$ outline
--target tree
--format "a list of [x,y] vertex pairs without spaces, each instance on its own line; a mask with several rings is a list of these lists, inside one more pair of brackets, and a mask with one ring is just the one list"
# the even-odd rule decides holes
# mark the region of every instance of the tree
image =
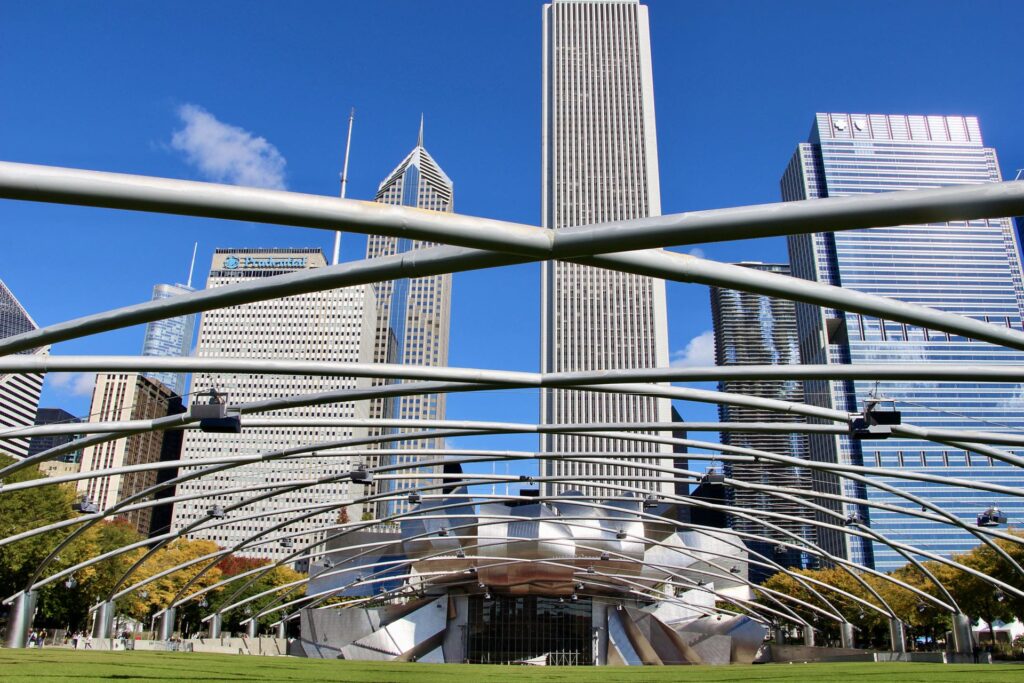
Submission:
[[[44,486],[11,492],[4,492],[0,497],[0,539],[64,520],[73,516],[72,506],[75,496],[74,488],[68,484],[51,486]],[[47,556],[70,532],[71,528],[64,528],[5,545],[0,547],[0,592],[5,597],[23,590],[35,569]],[[46,478],[37,467],[27,467],[5,477],[5,485]],[[0,467],[5,467],[16,461],[12,458],[0,453]]]
[[[982,578],[973,574],[947,566],[942,569],[944,576],[940,577],[966,614],[975,619],[980,619],[988,625],[990,636],[994,639],[994,621],[998,620],[1011,621],[1013,614],[1011,603],[1004,594]],[[996,577],[1001,573],[1006,562],[987,546],[981,545],[966,553],[954,555],[954,560],[979,572],[984,576]],[[1017,584],[1021,583],[1018,576]]]
[[[288,567],[278,565],[261,576],[237,596],[233,598],[232,603],[300,580],[305,576]],[[244,630],[241,622],[272,604],[278,596],[282,595],[286,590],[290,590],[286,599],[293,599],[304,594],[304,586],[293,589],[284,589],[274,592],[248,603],[245,607],[224,614],[223,626],[228,630]],[[227,598],[232,596],[241,587],[256,575],[252,574],[227,585],[210,601],[212,606],[218,609],[227,604]],[[269,560],[250,558],[233,558],[224,562],[226,568],[239,569],[234,575],[225,573],[225,577],[239,574],[252,569],[269,564]],[[259,625],[265,629],[278,620],[278,616],[272,614],[259,618]]]

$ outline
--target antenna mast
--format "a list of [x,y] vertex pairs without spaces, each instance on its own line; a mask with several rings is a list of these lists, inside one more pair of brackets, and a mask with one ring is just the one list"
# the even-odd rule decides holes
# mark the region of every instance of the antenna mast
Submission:
[[[347,180],[352,131],[354,119],[354,106],[350,112],[349,122],[345,150],[344,156],[343,169],[340,178],[340,198],[344,199],[346,194]],[[340,252],[341,232],[336,230],[333,251],[332,265],[337,265],[339,261]]]
[[198,242],[195,242],[189,272],[187,283],[187,286],[190,290],[192,287],[192,283],[197,250]]

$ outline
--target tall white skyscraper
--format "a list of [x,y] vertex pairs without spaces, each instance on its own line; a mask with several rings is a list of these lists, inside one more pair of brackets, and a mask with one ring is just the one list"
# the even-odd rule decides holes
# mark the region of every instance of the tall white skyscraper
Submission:
[[[361,286],[305,294],[209,311],[201,319],[196,356],[304,360],[371,363],[373,336],[363,331],[374,329],[376,305],[372,288]],[[183,440],[182,459],[200,461],[210,457],[265,454],[318,443],[328,443],[366,434],[366,428],[322,427],[246,428],[239,434],[219,434],[188,431]],[[364,495],[364,487],[343,481],[320,484],[274,497],[230,513],[226,524],[190,535],[210,539],[226,547],[317,505],[336,504]],[[232,404],[367,386],[369,381],[355,378],[250,374],[193,373],[192,394],[212,388],[228,393]],[[320,248],[216,249],[207,286],[211,288],[328,265]],[[284,483],[350,472],[354,463],[351,458],[326,456],[246,465],[214,476],[215,488],[202,478],[178,485],[178,495],[239,486]],[[254,492],[208,496],[175,504],[171,527],[176,531],[204,517],[214,503],[225,507],[255,497]],[[367,401],[316,405],[278,411],[264,417],[297,418],[367,418]],[[303,541],[322,540],[322,528],[337,521],[339,513],[335,508],[281,528],[281,533],[308,532]],[[264,545],[239,552],[243,556],[280,558],[293,550],[280,545]],[[261,513],[270,514],[232,524],[231,520]],[[353,518],[358,519],[360,510],[352,510]]]
[[[383,282],[377,285],[377,322],[374,355],[374,362],[432,366],[447,366],[450,330],[451,273]],[[416,146],[380,184],[375,198],[377,202],[445,212],[453,211],[453,183],[424,147],[422,121]],[[403,419],[443,419],[445,415],[445,394],[419,395],[372,402],[371,413],[376,417],[391,416]],[[434,245],[435,243],[371,234],[367,239],[367,258],[378,258]],[[393,448],[430,448],[444,446],[438,439],[412,442],[394,442]],[[392,491],[424,484],[423,480],[383,480]],[[405,511],[405,501],[400,499],[383,504],[381,515]],[[417,456],[385,456],[392,464],[417,462]]]
[[[43,383],[43,375],[38,373],[16,374],[0,374],[0,429],[27,427],[34,425]],[[6,285],[0,280],[0,339],[37,329],[38,326]],[[6,453],[22,458],[27,456],[30,444],[28,438],[6,440],[0,443],[0,453]],[[49,346],[22,352],[24,354],[48,354]]]
[[[543,9],[543,57],[542,224],[553,229],[660,215],[660,198],[649,30],[647,8],[635,0],[574,1],[556,0]],[[668,367],[667,318],[664,281],[564,262],[550,262],[542,267],[542,368],[549,372]],[[548,389],[542,393],[542,419],[544,423],[647,422],[672,420],[669,399]],[[629,443],[593,437],[552,435],[543,437],[542,450],[549,453],[588,453],[619,452],[633,461],[671,466],[671,448],[652,444]],[[633,467],[564,462],[557,459],[544,461],[542,475],[599,481],[594,477],[613,477],[615,482],[671,493],[671,484],[632,478],[650,476]],[[616,495],[597,485],[579,487],[586,495]],[[544,489],[550,494],[569,487],[550,483]]]

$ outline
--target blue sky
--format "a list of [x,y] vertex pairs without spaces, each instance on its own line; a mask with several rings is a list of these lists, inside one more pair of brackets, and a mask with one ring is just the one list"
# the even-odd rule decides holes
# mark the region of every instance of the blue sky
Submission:
[[[336,195],[348,108],[357,107],[348,197],[371,199],[378,183],[414,145],[421,111],[426,117],[426,146],[455,183],[457,212],[537,224],[540,204],[540,1],[246,2],[54,2],[7,0],[0,5],[0,159],[178,178],[268,182],[306,193]],[[1024,72],[1017,65],[1023,2],[695,2],[650,0],[663,211],[668,213],[779,200],[778,179],[797,142],[805,139],[816,111],[978,115],[987,144],[997,149],[1006,178],[1024,165],[1024,137],[1020,136]],[[201,284],[215,246],[320,246],[329,254],[332,236],[321,231],[0,200],[0,275],[41,325],[149,299],[153,284],[185,280],[193,242],[199,241],[197,280]],[[538,367],[539,267],[530,265],[455,276],[450,365],[534,370]],[[691,349],[694,361],[709,362],[710,314],[706,287],[669,284],[670,345],[678,360]],[[521,391],[513,395],[451,395],[448,417],[536,421],[536,394]],[[136,354],[141,350],[141,327],[58,345],[52,353]],[[701,246],[704,255],[720,260],[786,260],[784,239],[772,239]],[[86,414],[88,378],[49,378],[42,403]],[[460,439],[466,447],[534,448],[530,437]],[[687,420],[715,419],[714,408],[687,404],[678,406]],[[361,258],[365,241],[348,233],[343,243],[343,259]]]

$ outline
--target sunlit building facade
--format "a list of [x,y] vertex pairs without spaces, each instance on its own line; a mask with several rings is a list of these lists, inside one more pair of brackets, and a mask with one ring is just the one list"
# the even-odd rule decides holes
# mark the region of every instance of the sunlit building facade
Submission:
[[[137,373],[98,373],[94,387],[88,422],[114,422],[157,419],[168,415],[176,396],[163,384]],[[79,471],[83,473],[156,463],[161,459],[165,434],[163,431],[145,431],[86,447],[82,452]],[[99,511],[105,511],[128,498],[156,485],[158,477],[158,470],[124,472],[80,480],[77,492],[97,505]],[[149,535],[151,527],[152,507],[142,507],[116,516],[127,521],[141,534]]]
[[[38,373],[0,373],[0,430],[30,427],[34,424],[43,382],[43,375]],[[39,327],[7,286],[0,279],[0,339],[35,330]],[[0,453],[6,453],[20,458],[27,457],[31,441],[27,438],[13,438],[0,441]],[[49,346],[28,350],[20,353],[44,355],[48,354]]]
[[[374,340],[374,362],[443,367],[448,364],[452,275],[444,274],[382,282],[377,284],[376,334]],[[452,213],[454,189],[452,181],[424,147],[422,122],[416,146],[380,184],[375,198],[376,202]],[[445,393],[402,397],[371,402],[371,414],[375,417],[394,417],[406,420],[432,420],[445,418]],[[367,259],[378,258],[436,245],[436,243],[382,235],[370,235],[367,239]],[[407,442],[392,442],[388,450],[411,448],[438,448],[444,446],[442,440],[418,440]],[[423,485],[424,480],[383,479],[381,485],[393,491]],[[405,501],[399,498],[381,503],[381,517],[407,510]],[[417,455],[385,455],[389,464],[409,464],[422,460]],[[439,468],[429,467],[418,471],[436,472]]]
[[[542,225],[555,230],[661,214],[648,11],[636,0],[610,0],[598,2],[556,1],[543,7],[543,54]],[[546,373],[613,369],[668,367],[667,322],[664,281],[637,275],[598,269],[565,261],[553,261],[542,264],[542,368]],[[671,407],[668,399],[564,390],[543,390],[540,415],[545,424],[587,424],[611,422],[671,422]],[[543,477],[570,477],[575,483],[544,482],[546,494],[579,488],[585,495],[604,497],[624,493],[599,484],[603,483],[672,493],[671,482],[652,481],[648,473],[631,465],[597,464],[551,457],[543,462]],[[561,454],[620,453],[626,461],[672,467],[671,450],[667,446],[570,435],[543,435],[542,451]]]
[[[923,305],[1020,331],[1024,306],[1019,247],[1011,221],[1007,217],[792,236],[788,240],[792,268],[795,276]],[[995,151],[984,146],[976,117],[818,113],[809,140],[798,147],[781,180],[783,199],[796,200],[1001,181]],[[1023,352],[869,316],[800,304],[797,308],[802,362],[816,364],[940,363],[1021,365]],[[1004,383],[882,382],[806,382],[807,402],[857,413],[871,396],[893,402],[905,422],[924,427],[1016,432],[1024,428],[1024,385]],[[1016,468],[953,445],[893,438],[859,442],[845,436],[811,435],[810,446],[813,459],[941,476],[946,481],[959,478],[981,483],[1024,488],[1024,475]],[[821,504],[868,521],[873,531],[945,556],[978,545],[978,538],[942,523],[874,508],[843,506],[823,498]],[[878,477],[878,481],[923,498],[970,525],[990,506],[997,505],[1015,525],[1024,520],[1024,502],[1020,498],[927,482]],[[888,571],[906,563],[906,559],[883,544],[823,531],[820,538],[831,551]],[[834,475],[814,472],[815,488],[919,512],[919,504],[875,487],[840,483]]]
[[[282,524],[279,533],[268,535],[272,542],[240,547],[236,555],[282,559],[309,542],[323,539],[346,502],[364,495],[364,488],[347,480],[323,482],[269,496],[249,506],[246,502],[283,484],[345,475],[363,458],[325,449],[306,458],[258,462],[177,485],[177,495],[212,493],[174,504],[172,527],[177,532],[207,520],[188,535],[215,541],[223,547],[234,547],[262,530]],[[204,357],[368,363],[372,358],[372,335],[363,332],[373,328],[375,305],[372,287],[360,286],[297,295],[208,311],[201,318],[196,355]],[[328,424],[333,419],[367,418],[367,401],[342,401],[277,410],[265,417],[329,421],[326,425],[245,428],[240,434],[207,433],[190,429],[183,438],[182,459],[201,467],[204,459],[228,456],[269,454],[337,442],[366,434],[366,428]],[[345,377],[197,372],[192,375],[191,396],[212,389],[227,393],[230,405],[370,386],[367,380]],[[217,248],[215,252],[206,288],[216,288],[328,265],[319,248]],[[214,504],[233,509],[225,519],[209,519],[208,512]],[[248,489],[243,491],[213,495],[216,489]],[[362,510],[354,505],[350,514],[357,520]],[[298,536],[287,542],[284,536]]]

